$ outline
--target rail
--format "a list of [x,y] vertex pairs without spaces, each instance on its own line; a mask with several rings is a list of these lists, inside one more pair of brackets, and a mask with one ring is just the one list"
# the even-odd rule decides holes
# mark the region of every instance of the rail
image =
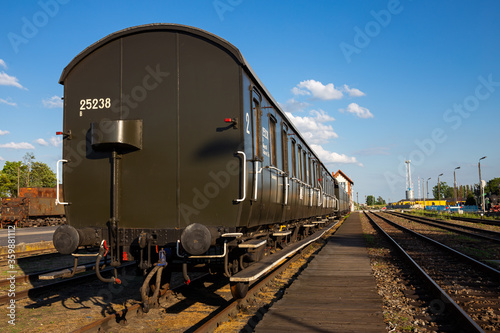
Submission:
[[[372,224],[377,229],[392,243],[401,254],[406,261],[412,265],[424,279],[433,290],[439,295],[439,299],[444,300],[449,307],[462,322],[464,326],[465,331],[472,332],[484,332],[478,324],[455,302],[424,270],[400,245],[373,220],[365,210],[365,214]],[[387,221],[388,220],[376,214],[373,214],[376,216]]]

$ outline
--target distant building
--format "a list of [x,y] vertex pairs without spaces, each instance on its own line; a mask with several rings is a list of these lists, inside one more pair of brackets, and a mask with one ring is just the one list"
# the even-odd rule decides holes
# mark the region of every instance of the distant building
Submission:
[[348,176],[339,169],[336,173],[333,174],[333,177],[338,181],[339,185],[339,186],[343,187],[345,191],[349,194],[350,198],[350,203],[351,211],[354,211],[354,203],[353,196],[352,187],[354,183]]

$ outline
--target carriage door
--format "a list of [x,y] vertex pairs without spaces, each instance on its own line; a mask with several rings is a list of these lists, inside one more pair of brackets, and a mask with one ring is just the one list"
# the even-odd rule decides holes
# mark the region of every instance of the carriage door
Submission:
[[261,103],[262,97],[258,90],[252,84],[250,87],[250,111],[245,113],[245,145],[247,153],[248,187],[248,192],[251,203],[249,214],[248,226],[258,225],[262,213],[261,209],[262,203],[262,169],[263,165],[262,150],[262,124],[261,120],[262,116]]
[[281,156],[281,147],[278,142],[278,135],[281,131],[277,127],[277,119],[271,114],[268,115],[269,121],[268,127],[269,129],[269,165],[267,168],[269,173],[269,177],[271,192],[271,199],[270,197],[271,208],[270,217],[273,222],[277,222],[281,221],[282,209],[282,204],[284,196],[283,187],[283,176]]
[[283,178],[282,182],[283,186],[282,190],[283,194],[283,198],[282,202],[283,206],[282,221],[287,221],[290,214],[290,206],[288,205],[289,199],[289,190],[290,190],[289,186],[290,178],[289,172],[288,135],[288,126],[282,121],[281,149],[282,153],[281,155],[282,159],[282,164]]

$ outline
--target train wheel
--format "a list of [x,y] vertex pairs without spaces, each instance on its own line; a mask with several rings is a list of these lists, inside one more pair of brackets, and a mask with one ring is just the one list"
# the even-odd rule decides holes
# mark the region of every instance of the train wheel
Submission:
[[247,283],[242,282],[239,282],[235,283],[230,283],[231,292],[234,299],[241,299],[245,297],[247,295],[249,284]]

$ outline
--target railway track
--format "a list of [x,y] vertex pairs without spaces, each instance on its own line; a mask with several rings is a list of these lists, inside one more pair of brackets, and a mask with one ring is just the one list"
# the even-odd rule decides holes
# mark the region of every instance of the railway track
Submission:
[[[97,276],[92,272],[73,277],[41,284],[34,287],[20,290],[16,288],[14,297],[9,296],[9,294],[0,296],[0,305],[7,304],[11,299],[15,299],[17,301],[29,297],[35,297],[43,293],[53,290],[57,290],[62,287],[90,281],[97,280]],[[55,271],[54,270],[50,270],[52,271],[41,272],[37,274],[27,275],[16,277],[16,283],[23,281],[32,281],[40,275]],[[135,262],[130,262],[119,267],[119,270],[135,265]],[[10,280],[0,280],[1,286],[5,286],[11,284]],[[111,271],[113,267],[109,267],[102,270],[103,273]]]
[[453,220],[464,221],[468,222],[485,224],[497,226],[500,226],[500,221],[490,220],[488,219],[474,218],[460,217],[454,216],[449,217]]
[[419,217],[411,215],[394,212],[390,212],[389,214],[407,219],[409,220],[434,226],[447,230],[463,234],[469,236],[487,240],[500,244],[500,232],[496,231],[463,225],[448,222],[425,217]]
[[[184,284],[162,292],[159,309],[153,309],[145,315],[142,310],[142,305],[139,300],[133,305],[123,310],[95,321],[76,330],[72,333],[93,332],[106,332],[110,331],[117,332],[144,329],[144,321],[152,322],[159,321],[167,331],[213,332],[222,324],[235,318],[239,312],[255,303],[259,293],[265,288],[273,284],[274,279],[305,256],[302,250],[283,260],[280,265],[251,285],[245,298],[238,300],[233,299],[230,290],[230,283],[219,277],[211,282],[212,284],[208,289],[211,294],[207,294],[207,285],[196,286],[197,282],[193,280],[190,286]],[[202,303],[202,307],[196,307],[196,310],[188,309],[194,303]],[[201,282],[207,280],[206,276],[202,276]],[[154,327],[149,327],[145,330],[154,330]],[[256,316],[262,316],[262,310]],[[314,253],[319,250],[315,248]],[[339,227],[340,223],[335,228]]]
[[437,300],[443,300],[443,310],[449,312],[451,316],[456,316],[460,322],[461,328],[468,332],[480,332],[500,329],[499,315],[500,297],[500,271],[485,265],[450,248],[395,223],[384,217],[373,213],[369,214],[365,212],[373,224],[386,235],[412,264],[432,288]]
[[389,217],[399,224],[431,238],[466,254],[483,263],[498,269],[500,268],[500,236],[497,232],[468,226],[457,225],[442,221],[429,221],[425,219],[421,219],[417,217],[383,213],[382,216]]
[[[52,274],[58,272],[63,271],[68,272],[65,274],[63,274],[59,277],[64,277],[74,269],[74,265],[70,265],[72,266],[68,266],[60,268],[41,271],[30,274],[15,276],[15,283],[17,284],[21,283],[32,282],[40,280],[40,276]],[[91,270],[95,265],[95,261],[90,262],[84,265],[78,266],[77,273],[82,273],[80,272]],[[9,285],[11,280],[7,279],[2,279],[4,280],[0,280],[0,287],[4,286]],[[54,278],[58,278],[58,276]]]
[[[53,248],[50,249],[34,250],[29,251],[17,252],[16,251],[15,256],[16,260],[22,259],[26,259],[36,257],[40,258],[42,256],[51,256],[56,255],[60,256],[60,254]],[[9,260],[8,257],[9,253],[5,253],[0,255],[0,266],[4,266],[8,264]]]
[[[500,226],[500,220],[494,220],[482,218],[475,218],[456,216],[452,216],[444,213],[443,217],[446,218],[453,220],[460,221],[468,222],[472,223],[489,225],[496,226]],[[431,216],[435,216],[435,214],[431,214]],[[427,212],[426,215],[428,215]],[[407,215],[409,214],[404,214]]]

